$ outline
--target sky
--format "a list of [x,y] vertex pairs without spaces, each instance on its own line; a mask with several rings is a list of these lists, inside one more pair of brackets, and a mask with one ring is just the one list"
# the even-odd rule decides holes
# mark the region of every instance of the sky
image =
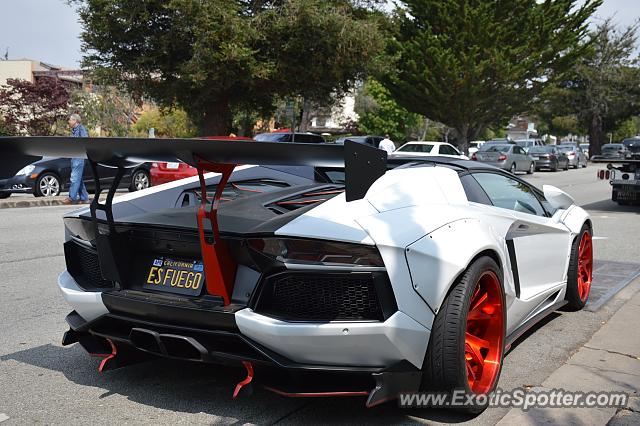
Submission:
[[[81,43],[79,37],[82,28],[75,9],[67,4],[67,0],[0,0],[0,57],[8,50],[9,59],[29,58],[56,65],[72,68],[79,67],[81,56]],[[621,25],[629,25],[640,18],[640,0],[604,0],[603,4],[598,11],[595,21],[614,16],[614,22]]]

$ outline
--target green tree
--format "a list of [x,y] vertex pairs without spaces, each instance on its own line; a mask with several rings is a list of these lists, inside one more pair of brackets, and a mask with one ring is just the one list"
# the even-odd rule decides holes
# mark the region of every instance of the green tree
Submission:
[[70,109],[74,112],[79,113],[90,132],[95,133],[99,136],[128,136],[131,130],[131,126],[135,119],[140,107],[129,95],[111,87],[107,88],[98,88],[92,92],[87,92],[83,90],[79,90],[72,93]]
[[571,68],[586,48],[581,42],[587,33],[587,20],[600,4],[602,0],[548,0],[541,2],[534,0],[504,0],[496,1],[474,0],[406,0],[403,7],[397,10],[397,31],[388,46],[388,53],[393,63],[382,81],[399,103],[409,110],[421,114],[455,129],[461,148],[466,149],[468,141],[475,139],[488,127],[504,125],[512,116],[528,111],[543,87]]
[[179,106],[189,114],[205,135],[220,135],[229,134],[234,112],[244,110],[265,112],[271,108],[275,96],[302,96],[310,100],[321,99],[350,88],[354,81],[366,74],[383,47],[382,36],[377,25],[379,13],[368,13],[358,1],[336,0],[215,0],[71,0],[78,4],[83,30],[84,65],[94,71],[95,78],[109,82],[123,82],[135,97],[146,95],[165,107]]
[[541,97],[538,109],[542,115],[549,117],[571,115],[576,117],[579,129],[588,133],[590,142],[590,154],[601,154],[601,145],[608,142],[608,134],[615,133],[623,122],[640,112],[640,70],[636,66],[634,55],[637,39],[637,25],[619,29],[614,26],[610,20],[606,20],[590,33],[585,54],[578,62],[573,70],[555,84],[546,88]]
[[632,137],[638,135],[640,132],[640,117],[634,116],[620,123],[615,130],[612,135],[612,141],[618,142],[626,138]]
[[134,132],[139,136],[145,137],[149,134],[149,129],[153,128],[155,132],[155,137],[167,137],[188,138],[197,136],[197,130],[190,120],[185,111],[179,109],[165,110],[154,108],[143,113],[133,127]]
[[355,112],[359,115],[358,126],[359,131],[364,134],[368,134],[383,135],[388,134],[395,142],[405,141],[412,136],[416,138],[421,126],[424,121],[420,115],[413,113],[402,107],[391,97],[388,90],[379,82],[375,80],[369,80],[356,92]]

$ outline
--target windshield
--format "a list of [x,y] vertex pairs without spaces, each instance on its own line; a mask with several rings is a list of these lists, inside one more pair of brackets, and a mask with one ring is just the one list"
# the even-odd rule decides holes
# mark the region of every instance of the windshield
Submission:
[[636,138],[631,138],[629,139],[624,139],[622,143],[631,151],[635,153],[636,153],[640,152],[640,139]]
[[491,145],[482,150],[482,151],[487,152],[496,152],[505,153],[509,151],[511,147],[510,145]]
[[623,145],[619,144],[607,144],[602,147],[602,151],[614,151],[623,149]]
[[406,144],[397,149],[397,151],[406,152],[430,153],[434,145],[430,144]]
[[520,146],[521,147],[526,147],[534,145],[534,141],[530,141],[524,140],[522,141],[516,141],[516,144]]
[[529,151],[530,154],[537,153],[549,153],[553,151],[553,147],[547,146],[538,146],[536,147],[532,147]]

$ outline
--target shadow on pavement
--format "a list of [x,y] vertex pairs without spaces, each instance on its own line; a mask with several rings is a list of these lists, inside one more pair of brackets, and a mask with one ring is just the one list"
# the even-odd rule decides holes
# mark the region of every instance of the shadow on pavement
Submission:
[[163,359],[159,359],[103,373],[97,371],[99,359],[89,357],[79,346],[63,347],[48,344],[0,356],[0,361],[14,361],[62,373],[66,379],[78,385],[94,387],[105,391],[97,398],[102,399],[115,394],[121,395],[133,402],[166,410],[187,413],[202,413],[233,418],[240,422],[261,424],[311,422],[315,424],[330,423],[354,424],[373,423],[377,424],[408,423],[431,421],[454,423],[467,421],[475,417],[445,410],[425,409],[400,409],[394,401],[368,410],[365,406],[366,397],[336,398],[308,398],[296,399],[279,396],[256,386],[252,395],[244,395],[233,401],[231,395],[236,383],[244,378],[242,370],[236,368]]
[[631,213],[640,214],[640,205],[620,206],[615,202],[608,199],[587,204],[580,206],[584,209],[594,212],[610,212],[627,213]]

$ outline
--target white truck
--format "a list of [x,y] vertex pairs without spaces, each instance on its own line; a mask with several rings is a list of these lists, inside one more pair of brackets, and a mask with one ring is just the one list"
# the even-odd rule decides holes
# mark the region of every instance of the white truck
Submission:
[[612,200],[616,202],[620,205],[640,204],[640,154],[636,153],[629,158],[619,159],[604,158],[603,156],[595,156],[590,160],[594,163],[606,164],[606,170],[601,169],[597,171],[597,175],[598,179],[609,180],[612,187]]

